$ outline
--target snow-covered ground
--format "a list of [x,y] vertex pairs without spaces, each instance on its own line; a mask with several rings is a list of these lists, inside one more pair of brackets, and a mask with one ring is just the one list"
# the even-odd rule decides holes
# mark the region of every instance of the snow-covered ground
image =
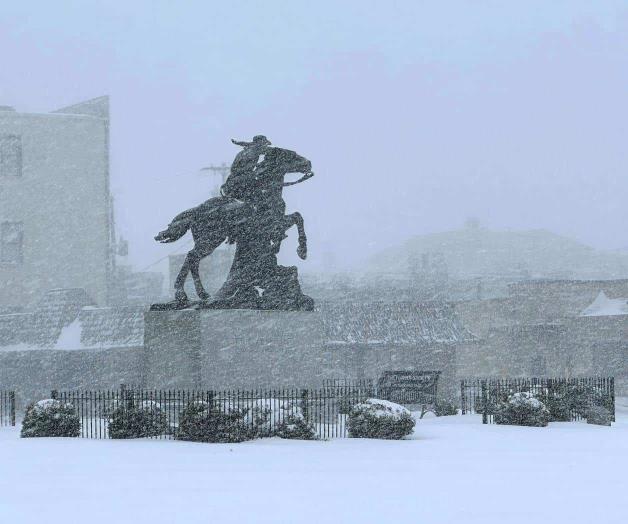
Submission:
[[272,439],[233,445],[187,443],[171,441],[104,441],[81,439],[19,439],[16,428],[0,428],[0,524],[72,524],[84,521],[89,524],[304,523],[532,523],[628,523],[628,401],[619,405],[618,420],[611,428],[575,423],[552,423],[547,429],[482,425],[478,416],[463,416],[419,420],[413,439],[396,442],[348,439],[325,442],[301,442]]

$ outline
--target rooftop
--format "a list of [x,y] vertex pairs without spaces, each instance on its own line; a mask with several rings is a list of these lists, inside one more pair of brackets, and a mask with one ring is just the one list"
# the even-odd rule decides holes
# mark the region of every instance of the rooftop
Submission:
[[[95,307],[83,289],[63,289],[48,292],[34,311],[0,315],[0,350],[57,349],[63,350],[141,347],[144,342],[144,306],[103,308]],[[451,305],[443,303],[383,302],[363,303],[345,303],[321,303],[318,307],[326,340],[331,344],[370,344],[421,345],[435,343],[453,344],[473,340],[473,335],[465,329]]]
[[452,307],[444,303],[375,302],[371,303],[323,303],[318,308],[322,314],[325,335],[329,343],[342,344],[354,343],[367,344],[391,344],[410,345],[430,343],[458,343],[473,340],[473,335],[465,329]]

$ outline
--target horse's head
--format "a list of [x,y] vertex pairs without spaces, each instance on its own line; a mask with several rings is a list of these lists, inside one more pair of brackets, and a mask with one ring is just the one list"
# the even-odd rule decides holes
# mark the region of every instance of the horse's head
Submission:
[[269,147],[265,156],[265,163],[274,171],[284,176],[288,173],[307,173],[311,172],[311,162],[307,159],[299,155],[293,151],[276,147]]

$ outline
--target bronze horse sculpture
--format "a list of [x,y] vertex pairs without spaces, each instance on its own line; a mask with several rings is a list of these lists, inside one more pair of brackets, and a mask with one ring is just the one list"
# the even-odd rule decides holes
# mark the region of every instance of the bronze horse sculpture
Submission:
[[[275,147],[268,147],[254,170],[244,176],[230,178],[223,187],[223,196],[213,198],[176,216],[167,227],[156,236],[155,240],[164,243],[173,242],[184,236],[187,231],[191,231],[195,247],[188,252],[175,282],[175,301],[165,304],[154,304],[151,309],[182,309],[193,306],[183,288],[188,275],[192,274],[196,293],[200,300],[198,308],[238,308],[308,310],[314,308],[312,299],[302,294],[298,281],[296,267],[284,267],[277,264],[276,256],[286,232],[292,226],[297,225],[299,242],[297,253],[302,260],[307,257],[307,240],[302,215],[297,212],[285,216],[285,203],[282,197],[283,188],[306,180],[312,176],[310,161],[292,151]],[[199,273],[199,262],[226,241],[237,245],[234,260],[227,280],[211,301],[204,288]],[[290,173],[304,173],[297,182],[285,182],[284,177]],[[224,194],[242,195],[242,200]]]

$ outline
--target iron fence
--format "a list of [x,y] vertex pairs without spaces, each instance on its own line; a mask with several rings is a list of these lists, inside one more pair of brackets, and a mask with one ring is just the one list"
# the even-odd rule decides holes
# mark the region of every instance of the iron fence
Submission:
[[584,378],[511,378],[497,379],[493,378],[481,379],[465,379],[461,381],[461,408],[462,414],[475,413],[482,414],[483,423],[493,423],[493,416],[497,408],[512,394],[520,392],[529,392],[548,406],[557,401],[564,400],[569,420],[575,421],[585,418],[587,408],[593,405],[602,405],[608,409],[614,422],[615,418],[615,393],[613,377],[586,377]]
[[354,379],[327,379],[323,381],[323,389],[341,392],[345,388],[350,388],[354,390],[358,390],[367,396],[387,400],[407,406],[411,409],[429,410],[434,408],[437,398],[439,371],[385,371],[376,382],[371,378],[352,380]]
[[15,426],[16,420],[16,399],[14,391],[4,391],[0,390],[0,426]]
[[346,387],[359,388],[374,389],[374,383],[373,379],[369,378],[358,379],[338,378],[331,379],[323,379],[323,389],[341,388]]
[[[245,413],[254,413],[257,408],[268,409],[272,413],[267,423],[270,433],[298,408],[306,421],[312,425],[319,439],[344,438],[348,436],[346,418],[352,406],[372,396],[372,392],[364,388],[337,386],[339,387],[316,390],[301,389],[204,391],[196,390],[146,390],[122,388],[117,390],[99,391],[52,391],[53,398],[73,405],[81,420],[81,436],[85,438],[110,438],[109,425],[113,412],[120,407],[143,406],[155,417],[165,417],[169,429],[152,438],[165,439],[175,439],[182,411],[190,404],[196,402],[206,402],[219,412],[227,413],[237,409]],[[244,420],[254,430],[255,416],[247,416]]]

